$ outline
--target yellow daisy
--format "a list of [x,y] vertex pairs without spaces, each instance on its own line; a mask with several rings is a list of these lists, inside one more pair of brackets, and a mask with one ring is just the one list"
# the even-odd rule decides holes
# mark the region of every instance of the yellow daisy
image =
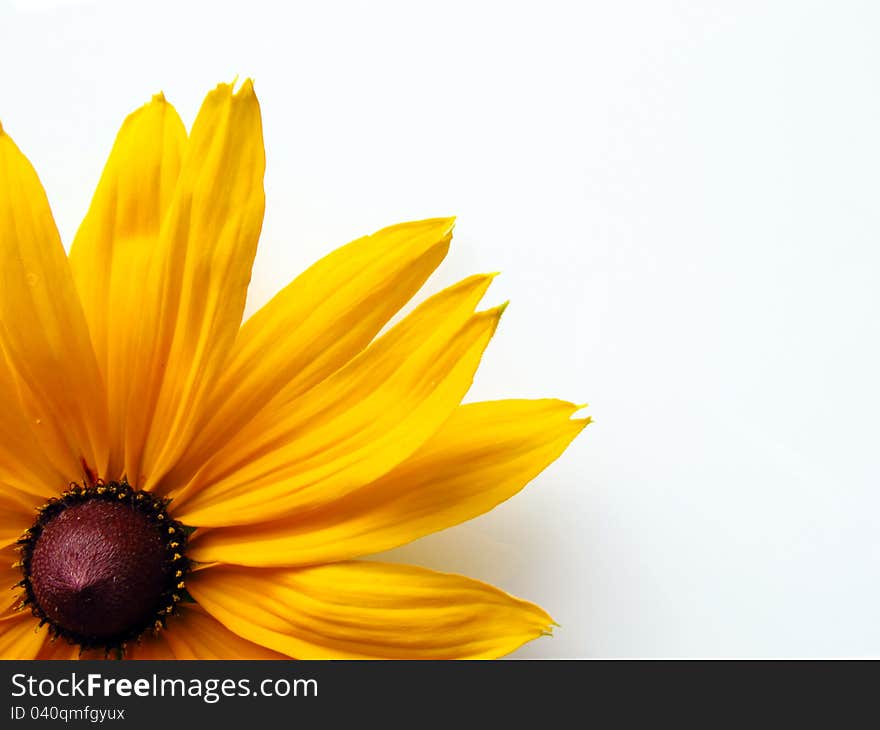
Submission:
[[259,105],[249,80],[237,92],[224,83],[208,94],[188,136],[174,108],[160,94],[124,121],[86,217],[66,257],[42,184],[28,161],[0,126],[0,586],[0,658],[52,658],[103,655],[139,658],[484,658],[501,656],[549,630],[553,621],[543,609],[472,579],[414,567],[358,560],[477,516],[514,494],[560,454],[590,420],[573,418],[579,406],[554,399],[461,403],[504,307],[475,311],[493,276],[472,276],[430,298],[383,335],[376,336],[446,256],[454,221],[439,218],[393,226],[337,249],[298,277],[244,324],[241,320],[264,209],[264,152]]

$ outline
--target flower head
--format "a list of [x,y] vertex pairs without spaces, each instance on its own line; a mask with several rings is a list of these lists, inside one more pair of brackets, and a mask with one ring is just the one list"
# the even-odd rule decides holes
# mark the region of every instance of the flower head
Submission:
[[30,163],[0,126],[0,584],[12,589],[0,596],[0,658],[35,658],[118,655],[134,658],[442,658],[499,656],[548,631],[553,621],[542,609],[475,580],[413,567],[359,560],[479,515],[515,493],[559,455],[590,420],[572,417],[579,406],[552,399],[461,403],[504,307],[476,311],[493,276],[474,275],[428,299],[383,335],[378,333],[443,260],[452,237],[452,219],[432,219],[393,226],[339,248],[307,270],[242,325],[242,315],[264,209],[264,153],[259,105],[249,80],[237,91],[224,83],[208,94],[188,136],[174,108],[160,95],[125,120],[68,257],[63,248],[43,189]]

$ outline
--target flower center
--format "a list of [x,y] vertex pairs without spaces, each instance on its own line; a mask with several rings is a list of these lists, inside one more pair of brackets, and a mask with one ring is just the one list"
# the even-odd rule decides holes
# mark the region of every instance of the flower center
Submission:
[[42,623],[49,622],[54,635],[63,637],[86,648],[124,649],[126,642],[137,639],[148,628],[158,632],[181,599],[188,562],[182,554],[186,539],[185,527],[167,517],[165,502],[146,492],[134,490],[126,482],[112,482],[86,487],[77,485],[43,507],[35,524],[20,541],[24,576],[25,602]]

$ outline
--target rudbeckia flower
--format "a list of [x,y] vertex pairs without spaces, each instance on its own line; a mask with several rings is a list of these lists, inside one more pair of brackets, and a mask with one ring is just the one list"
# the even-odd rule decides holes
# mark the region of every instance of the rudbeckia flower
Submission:
[[475,275],[431,297],[384,334],[379,333],[444,258],[451,239],[451,218],[404,223],[353,241],[314,264],[242,325],[246,294],[264,210],[264,154],[260,110],[250,81],[237,90],[223,84],[207,95],[188,136],[174,108],[160,95],[125,119],[84,220],[66,256],[42,186],[30,163],[0,127],[0,552],[0,658],[67,658],[103,656],[150,658],[484,658],[501,656],[550,630],[552,618],[538,606],[466,577],[361,559],[477,516],[514,494],[560,454],[590,419],[572,418],[579,406],[554,399],[461,403],[504,308],[476,309],[493,276]]

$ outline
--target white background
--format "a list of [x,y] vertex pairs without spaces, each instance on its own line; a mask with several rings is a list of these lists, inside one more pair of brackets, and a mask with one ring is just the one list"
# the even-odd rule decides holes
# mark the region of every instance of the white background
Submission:
[[218,81],[253,75],[262,104],[268,157],[266,218],[248,311],[330,248],[395,221],[454,213],[460,216],[452,252],[426,292],[475,272],[501,270],[488,303],[513,300],[469,397],[554,396],[588,402],[596,423],[525,492],[483,518],[394,552],[394,557],[485,579],[544,605],[561,625],[554,637],[529,644],[518,657],[880,655],[878,440],[880,413],[877,283],[880,235],[880,9],[872,2],[517,2],[173,3],[26,2],[0,3],[0,119],[41,173],[66,243],[71,241],[122,117],[162,88],[189,124],[205,92]]

